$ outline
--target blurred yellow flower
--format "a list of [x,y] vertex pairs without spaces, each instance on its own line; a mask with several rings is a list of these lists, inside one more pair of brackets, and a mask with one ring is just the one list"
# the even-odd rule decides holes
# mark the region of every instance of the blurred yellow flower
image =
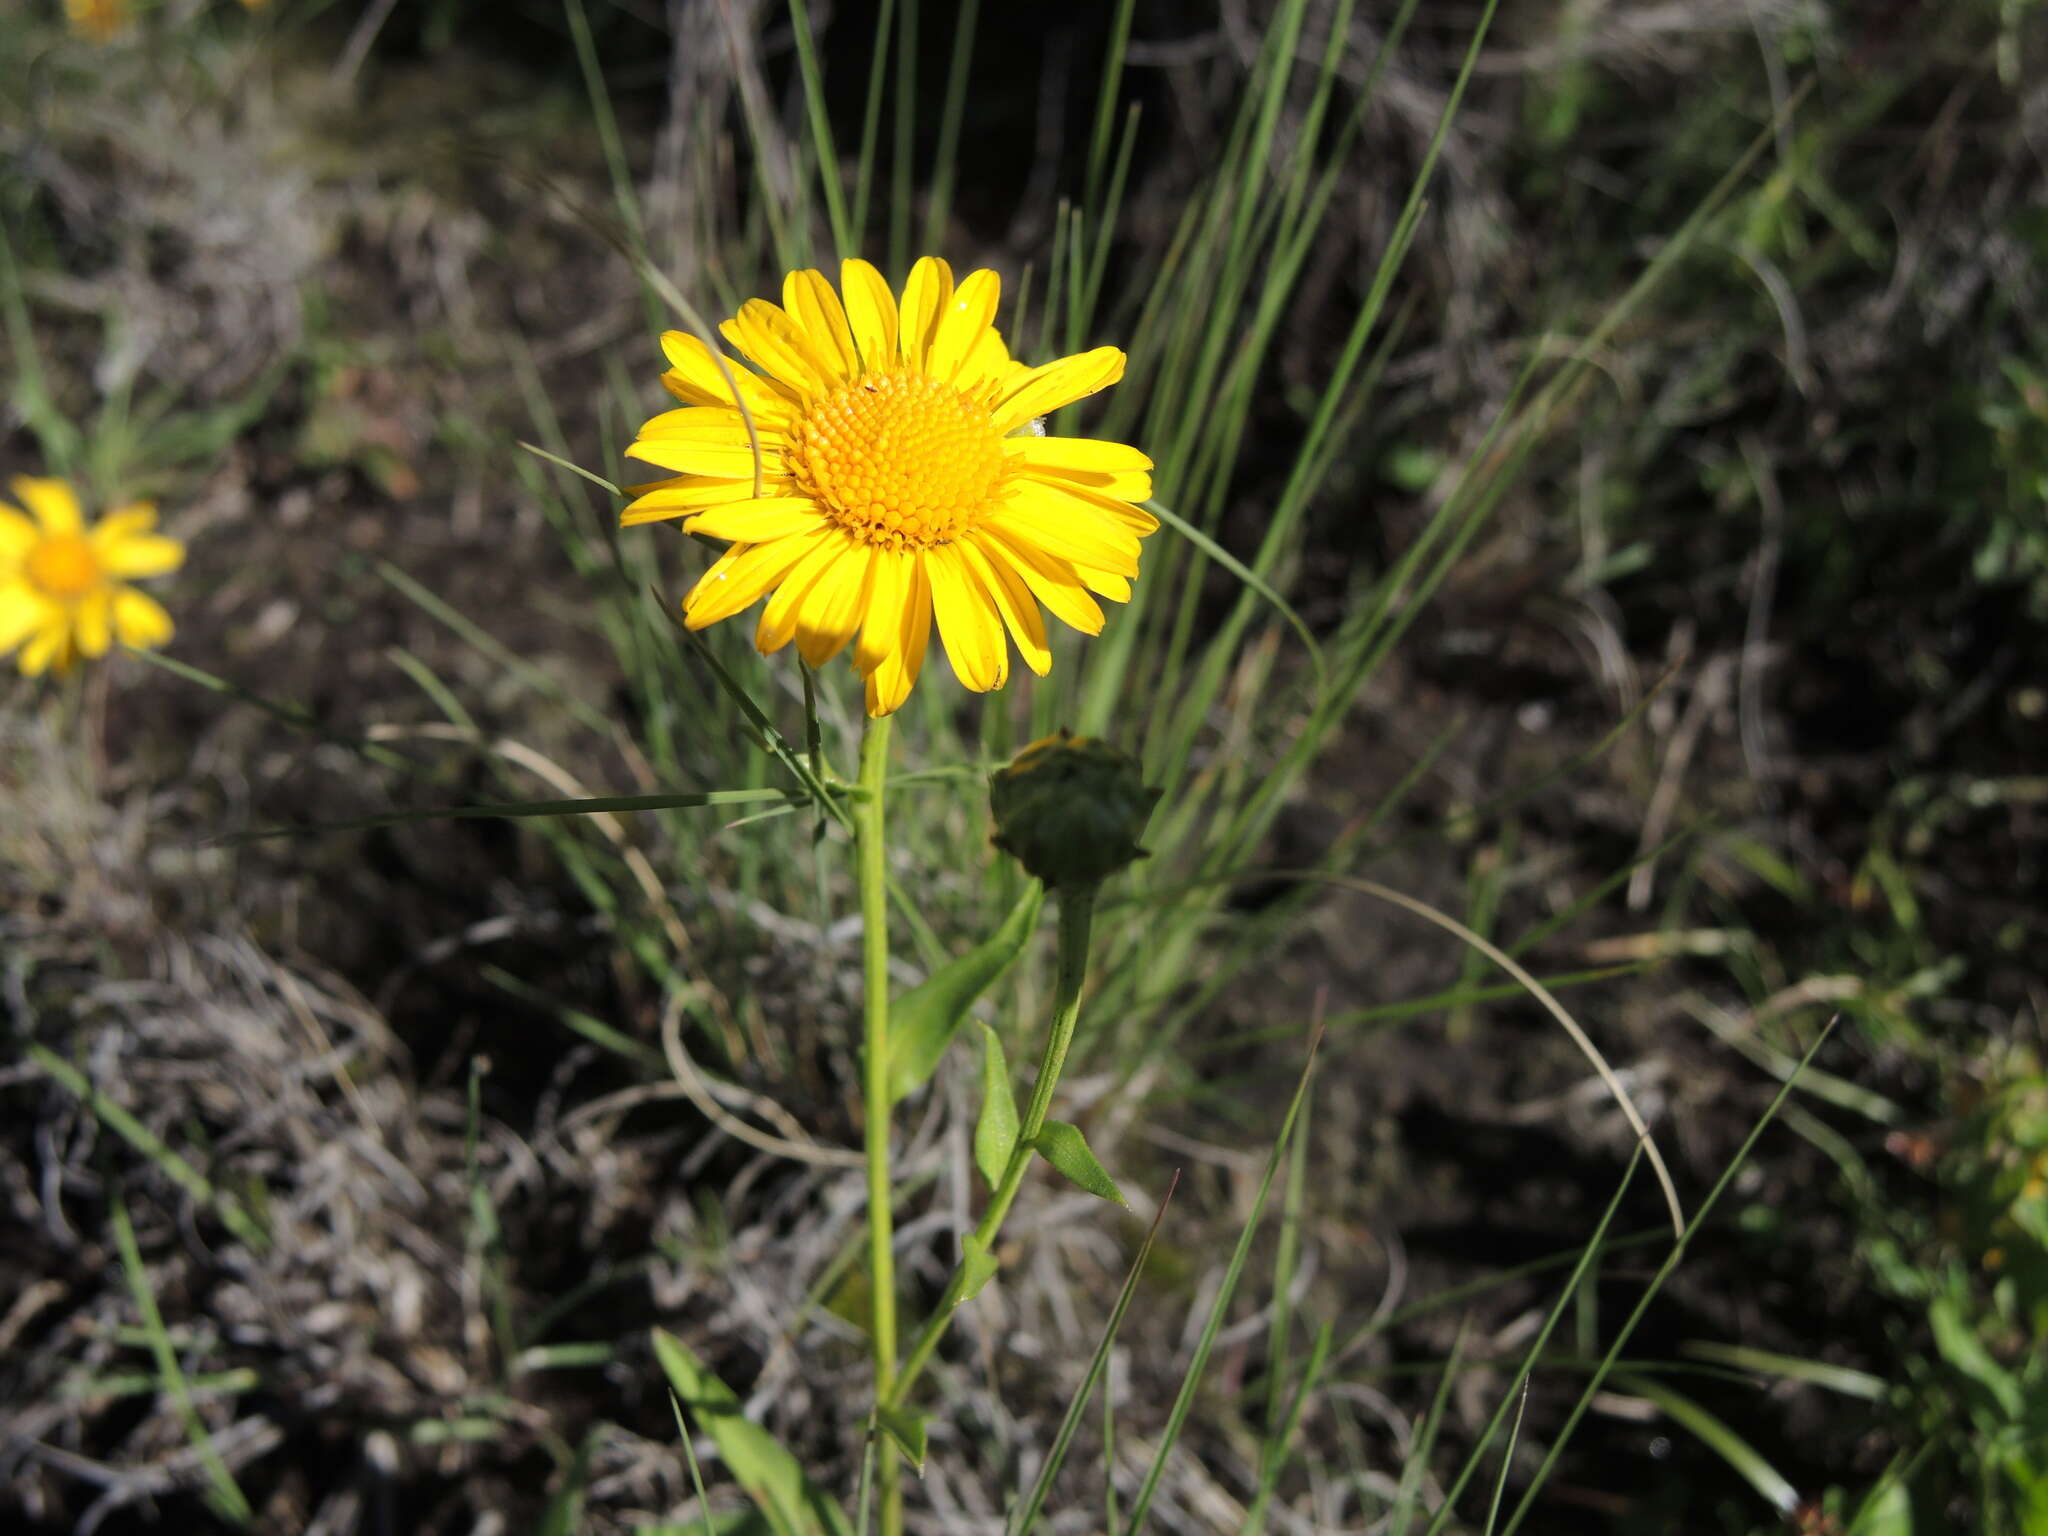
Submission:
[[[1043,676],[1052,660],[1040,604],[1073,628],[1095,635],[1105,622],[1094,595],[1127,602],[1143,538],[1159,525],[1135,503],[1151,496],[1149,457],[1118,442],[1044,436],[1038,418],[1120,380],[1125,355],[1109,346],[1032,368],[1013,361],[994,324],[999,276],[981,269],[956,285],[947,263],[929,256],[916,262],[899,301],[875,267],[859,259],[842,262],[839,292],[815,269],[787,275],[781,305],[750,299],[719,331],[755,368],[722,359],[693,334],[670,331],[661,340],[671,368],[662,381],[684,406],[648,420],[627,452],[677,474],[633,488],[625,525],[682,517],[684,530],[731,543],[684,600],[685,622],[695,630],[733,616],[772,593],[757,625],[756,646],[769,654],[794,641],[807,663],[819,667],[850,644],[871,716],[896,711],[917,679],[935,618],[955,672],[975,692],[1005,684],[1011,639],[1032,671]],[[741,403],[760,436],[757,465]]]
[[79,657],[101,657],[115,640],[137,649],[159,645],[172,635],[172,620],[155,600],[125,584],[127,580],[165,574],[181,566],[185,552],[182,543],[152,531],[157,518],[152,504],[137,502],[116,508],[88,530],[71,486],[57,479],[18,477],[12,481],[12,491],[33,517],[0,501],[0,656],[19,648],[18,667],[25,676],[70,669]]
[[73,31],[97,43],[108,43],[131,29],[134,24],[134,14],[129,0],[65,0],[65,10]]

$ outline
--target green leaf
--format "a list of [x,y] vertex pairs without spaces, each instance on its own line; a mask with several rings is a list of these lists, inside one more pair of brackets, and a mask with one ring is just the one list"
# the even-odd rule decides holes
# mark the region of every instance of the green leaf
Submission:
[[961,1295],[962,1304],[978,1295],[999,1270],[999,1262],[989,1248],[970,1233],[963,1240],[962,1267],[966,1274],[965,1286]]
[[934,971],[925,981],[890,1004],[890,1099],[896,1102],[929,1080],[967,1017],[969,1008],[1019,957],[1035,929],[1044,894],[1044,887],[1034,880],[992,936],[971,951]]
[[1859,1508],[1849,1527],[1851,1536],[1913,1536],[1914,1527],[1911,1498],[1902,1479],[1888,1477],[1881,1485],[1872,1491]]
[[927,1446],[925,1416],[902,1408],[884,1407],[877,1408],[877,1423],[921,1476],[923,1472]]
[[1797,1490],[1776,1468],[1726,1424],[1696,1403],[1655,1379],[1639,1374],[1616,1372],[1613,1378],[1617,1388],[1648,1400],[1719,1456],[1783,1516],[1790,1518],[1800,1502]]
[[805,1476],[798,1462],[769,1432],[743,1417],[738,1397],[676,1337],[658,1328],[650,1333],[656,1357],[681,1403],[681,1410],[708,1434],[731,1472],[778,1536],[852,1536],[850,1524],[840,1508]]
[[983,1024],[982,1102],[974,1134],[974,1152],[977,1165],[992,1189],[999,1187],[1017,1141],[1020,1123],[1002,1045],[996,1031]]
[[1080,1130],[1070,1123],[1048,1120],[1034,1143],[1038,1151],[1065,1177],[1087,1192],[1127,1207],[1127,1203],[1115,1182],[1097,1160]]
[[2019,1382],[1994,1359],[1969,1321],[1964,1316],[1955,1294],[1938,1296],[1929,1307],[1929,1318],[1938,1352],[1953,1368],[1985,1390],[2008,1419],[2017,1422],[2023,1414],[2023,1395]]
[[578,1446],[560,1488],[548,1504],[535,1536],[575,1536],[581,1525],[585,1489],[588,1481],[591,1458],[597,1442],[597,1431],[591,1431]]

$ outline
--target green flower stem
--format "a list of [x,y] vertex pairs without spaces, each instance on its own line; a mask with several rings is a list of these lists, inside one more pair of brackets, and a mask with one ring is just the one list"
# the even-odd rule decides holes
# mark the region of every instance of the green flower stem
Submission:
[[[894,1277],[888,1022],[889,1002],[885,801],[890,720],[884,717],[869,720],[860,748],[860,794],[854,809],[863,933],[865,1024],[863,1066],[871,1305],[870,1330],[877,1403],[889,1400],[897,1378],[897,1297]],[[901,1467],[893,1446],[885,1439],[879,1448],[881,1479],[881,1528],[884,1536],[898,1536],[902,1529]]]
[[922,1327],[883,1405],[899,1408],[975,1283],[971,1259],[977,1253],[991,1253],[999,1230],[1024,1182],[1075,1032],[1088,957],[1093,912],[1099,885],[1089,884],[1059,890],[1057,981],[1054,1014],[1033,1092],[1002,1177],[936,1309]]

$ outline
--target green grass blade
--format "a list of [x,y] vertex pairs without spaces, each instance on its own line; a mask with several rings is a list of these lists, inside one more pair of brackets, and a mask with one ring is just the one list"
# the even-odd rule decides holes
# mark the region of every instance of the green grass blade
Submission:
[[805,804],[803,797],[778,789],[742,789],[690,793],[650,794],[512,802],[397,811],[335,821],[271,827],[231,835],[213,840],[221,846],[237,846],[273,838],[322,835],[441,820],[482,819],[515,819],[639,812],[736,804],[756,804],[769,801]]
[[[1792,1092],[1792,1082],[1782,1083],[1773,1099],[1695,1212],[1681,1237],[1644,1290],[1634,1309],[1621,1327],[1538,1468],[1502,1535],[1511,1536],[1528,1514],[1574,1429],[1666,1280],[1681,1261],[1688,1246]],[[1807,1052],[1804,1061],[1810,1062],[1832,1032],[1833,1020]]]
[[1241,1277],[1273,1183],[1308,1097],[1323,1033],[1319,1024],[1311,1036],[1300,1078],[1267,1161],[1263,1176],[1186,1374],[1169,1415],[1156,1452],[1123,1527],[1126,1536],[1134,1536],[1144,1525],[1167,1463],[1183,1429],[1214,1344]]
[[[1088,1406],[1108,1364],[1114,1341],[1136,1294],[1137,1288],[1181,1176],[1176,1171],[1136,1254],[1077,1393],[1069,1403],[1032,1489],[1007,1520],[1005,1528],[1009,1536],[1025,1536],[1034,1526],[1067,1455]],[[1109,1457],[1104,1468],[1105,1481],[1113,1488],[1115,1463]],[[1113,1512],[1108,1523],[1113,1528],[1116,1522]]]
[[928,200],[924,250],[935,254],[942,249],[951,213],[952,196],[957,177],[958,150],[968,74],[981,0],[959,0],[955,14],[953,40],[941,109],[933,175]]
[[254,1250],[261,1252],[269,1246],[268,1236],[233,1196],[216,1188],[197,1168],[165,1143],[125,1109],[103,1096],[82,1072],[37,1041],[26,1044],[25,1055],[85,1105],[104,1125],[121,1137],[196,1201],[212,1208],[234,1235]]
[[253,1510],[221,1457],[196,1409],[161,1316],[124,1201],[117,1195],[111,1203],[110,1220],[119,1256],[164,1386],[176,1405],[189,1442],[207,1474],[211,1489],[209,1501],[224,1518],[239,1526],[250,1522]]
[[1771,1505],[1781,1517],[1789,1518],[1800,1503],[1795,1487],[1736,1432],[1697,1403],[1648,1376],[1617,1372],[1612,1378],[1617,1389],[1644,1398],[1722,1458]]
[[860,252],[857,234],[849,222],[844,193],[817,56],[816,43],[805,0],[787,0],[796,45],[802,89],[829,220],[838,254],[842,257],[858,256]]
[[1520,1364],[1505,1393],[1477,1439],[1473,1449],[1443,1499],[1423,1536],[1436,1536],[1452,1518],[1463,1490],[1473,1477],[1506,1416],[1533,1373],[1553,1332],[1566,1314],[1603,1249],[1606,1235],[1618,1212],[1645,1149],[1638,1144],[1596,1228],[1580,1252],[1572,1270]]

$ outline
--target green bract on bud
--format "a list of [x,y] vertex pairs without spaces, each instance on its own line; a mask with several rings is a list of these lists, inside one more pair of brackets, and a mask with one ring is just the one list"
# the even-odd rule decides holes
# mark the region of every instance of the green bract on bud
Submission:
[[1018,859],[1027,871],[1054,889],[1095,885],[1147,852],[1137,842],[1160,793],[1144,786],[1137,761],[1101,740],[1073,735],[1063,729],[1026,747],[1011,764],[990,776],[990,800],[995,826],[994,844]]

